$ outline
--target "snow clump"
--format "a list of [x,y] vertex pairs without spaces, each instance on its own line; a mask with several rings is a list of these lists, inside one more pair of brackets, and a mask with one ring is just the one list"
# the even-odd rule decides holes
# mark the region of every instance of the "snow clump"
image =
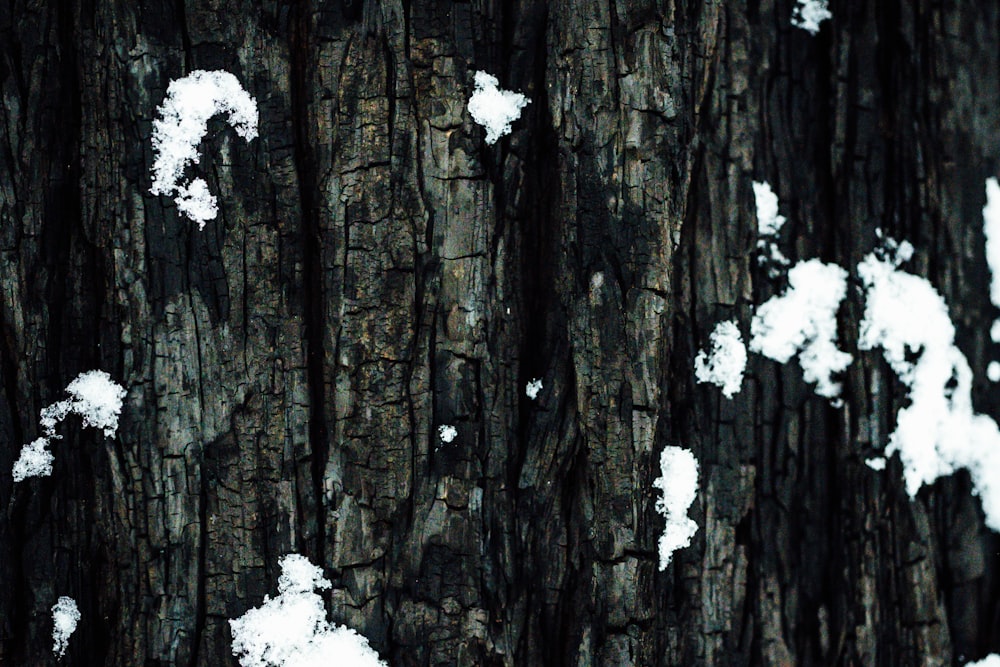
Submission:
[[84,426],[102,429],[105,437],[114,437],[117,431],[121,411],[126,393],[125,389],[112,380],[109,374],[99,369],[82,373],[67,386],[66,391],[72,397],[49,405],[41,411],[40,422],[44,435],[23,447],[12,471],[14,481],[19,482],[28,477],[52,475],[54,457],[47,448],[51,440],[61,438],[55,432],[56,426],[70,414],[76,414],[82,418]]
[[201,161],[197,149],[207,133],[209,119],[217,114],[227,114],[229,124],[233,126],[239,136],[249,141],[257,137],[258,127],[258,110],[256,100],[246,92],[233,74],[222,70],[213,71],[197,70],[182,78],[171,81],[167,89],[167,96],[157,110],[159,115],[153,122],[152,146],[156,156],[152,169],[153,175],[151,193],[155,195],[173,195],[179,210],[203,229],[206,222],[215,218],[218,212],[217,199],[209,192],[207,183],[198,177],[187,183],[179,183],[186,165]]
[[759,238],[757,242],[759,264],[768,265],[768,275],[773,278],[781,274],[784,268],[790,263],[787,257],[778,249],[777,240],[782,228],[786,221],[785,217],[779,214],[779,201],[768,182],[753,182],[752,186],[754,191]]
[[53,624],[53,650],[59,657],[63,657],[68,646],[69,639],[76,629],[81,617],[78,607],[74,599],[67,596],[61,596],[55,605],[51,608]]
[[441,441],[447,444],[452,442],[457,437],[458,431],[453,425],[441,425],[438,429],[438,434]]
[[239,660],[241,667],[323,667],[334,664],[349,667],[385,667],[386,664],[370,646],[366,638],[347,626],[333,626],[327,621],[323,598],[315,590],[329,589],[332,583],[323,577],[321,569],[300,554],[288,554],[279,561],[282,571],[278,583],[278,596],[272,599],[266,595],[261,606],[249,610],[240,617],[229,621],[233,638],[232,652]]
[[486,128],[486,143],[492,145],[502,136],[511,133],[511,123],[519,118],[522,110],[530,101],[525,95],[510,91],[498,89],[499,82],[497,78],[483,71],[477,71],[474,76],[475,90],[468,103],[468,111],[476,123]]
[[698,528],[697,524],[687,516],[688,509],[695,499],[698,486],[698,463],[692,452],[681,447],[667,446],[662,452],[660,462],[662,476],[654,480],[653,486],[662,491],[662,496],[656,500],[655,510],[666,518],[665,529],[659,540],[659,570],[665,570],[670,562],[674,551],[689,546],[692,538]]
[[747,352],[736,322],[731,320],[718,323],[710,335],[711,351],[708,355],[704,350],[700,350],[694,361],[696,378],[699,383],[710,382],[722,388],[722,392],[728,399],[740,391],[747,359]]
[[[990,290],[990,300],[993,305],[1000,309],[1000,182],[995,178],[990,177],[986,182],[986,204],[982,210],[983,228],[985,239],[985,253],[988,267],[991,275]],[[991,337],[994,342],[1000,342],[1000,319],[995,319],[991,331]]]
[[542,380],[539,378],[535,378],[528,382],[525,389],[525,393],[530,400],[535,400],[543,387]]
[[836,313],[846,294],[847,271],[838,266],[814,259],[797,263],[788,273],[789,288],[785,293],[771,298],[757,309],[751,323],[750,350],[783,364],[798,352],[805,381],[817,384],[815,391],[818,395],[831,399],[839,397],[842,385],[832,380],[832,375],[844,371],[853,359],[851,355],[836,348],[837,328]]
[[827,0],[797,0],[797,4],[793,11],[791,22],[793,26],[803,29],[814,35],[818,33],[822,21],[832,18],[832,14],[829,10]]
[[882,349],[883,357],[908,390],[909,404],[898,411],[896,425],[885,451],[890,456],[898,451],[903,467],[907,491],[912,498],[922,486],[962,468],[969,469],[975,492],[980,496],[987,526],[1000,533],[1000,430],[993,419],[974,412],[971,400],[972,371],[965,357],[954,344],[955,330],[943,298],[926,279],[899,270],[898,265],[912,255],[912,246],[904,242],[887,252],[869,254],[857,267],[866,295],[864,316],[859,327],[859,348],[863,350]]

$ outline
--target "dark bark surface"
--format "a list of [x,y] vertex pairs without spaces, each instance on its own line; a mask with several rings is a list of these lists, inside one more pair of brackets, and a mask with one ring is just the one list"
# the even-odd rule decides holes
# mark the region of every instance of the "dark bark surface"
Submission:
[[[770,180],[789,219],[782,246],[793,260],[817,257],[852,268],[876,243],[875,228],[915,244],[914,272],[929,278],[945,297],[974,372],[976,409],[1000,415],[997,390],[985,381],[985,365],[995,357],[981,223],[985,179],[1000,168],[1000,4],[832,0],[833,17],[815,38],[789,25],[793,1],[533,0],[450,2],[401,0],[36,3],[13,0],[0,8],[0,605],[0,664],[52,665],[50,608],[60,594],[75,597],[84,617],[62,662],[77,665],[233,665],[228,622],[275,592],[279,557],[294,550],[321,564],[334,585],[328,599],[333,620],[359,630],[391,665],[953,665],[1000,650],[1000,537],[986,529],[966,473],[957,474],[908,499],[897,459],[881,474],[863,463],[885,444],[905,394],[877,353],[859,354],[845,377],[845,408],[834,409],[802,381],[799,368],[752,356],[742,391],[731,401],[693,378],[692,359],[717,321],[735,317],[746,334],[753,307],[781,288],[756,266],[753,180]],[[233,72],[260,104],[260,137],[248,144],[216,118],[194,167],[220,199],[220,216],[200,232],[166,198],[149,195],[152,121],[169,82],[197,68]],[[39,436],[38,415],[78,372],[103,368],[129,390],[118,435],[110,440],[70,419],[60,430],[53,476],[14,484],[8,471],[22,444]],[[659,573],[656,546],[664,521],[654,510],[659,454],[666,444],[691,448],[702,465],[694,542]],[[465,108],[478,68],[532,99],[510,136],[489,147]],[[839,322],[845,349],[854,352],[862,301],[853,285]],[[545,385],[536,402],[524,397],[525,382],[538,376]],[[445,423],[459,430],[451,444],[436,437]]]

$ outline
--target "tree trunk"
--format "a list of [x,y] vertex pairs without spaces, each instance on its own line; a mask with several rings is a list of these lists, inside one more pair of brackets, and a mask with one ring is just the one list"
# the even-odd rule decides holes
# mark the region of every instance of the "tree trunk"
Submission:
[[[786,254],[854,267],[876,244],[876,227],[917,247],[910,270],[929,279],[945,298],[976,377],[976,407],[1000,415],[1000,398],[983,373],[995,354],[980,215],[985,177],[996,174],[1000,118],[1000,7],[996,2],[834,1],[818,36],[790,26],[793,1],[535,0],[440,2],[358,0],[244,3],[237,0],[46,3],[13,0],[0,9],[0,380],[0,664],[53,665],[50,609],[60,594],[76,598],[83,616],[63,661],[75,665],[235,665],[228,622],[275,593],[281,555],[302,552],[331,578],[330,617],[361,632],[390,665],[953,665],[1000,650],[1000,546],[962,472],[908,498],[897,458],[880,474],[864,465],[886,443],[906,394],[877,352],[859,354],[846,374],[842,409],[815,395],[797,368],[752,355],[742,392],[729,401],[711,385],[696,385],[691,361],[717,321],[734,318],[746,334],[754,306],[781,289],[755,262],[754,180],[769,180],[781,198]],[[261,136],[248,144],[217,118],[190,173],[203,177],[219,198],[220,216],[201,231],[150,189],[152,121],[169,82],[197,69],[232,71],[259,103]],[[54,446],[55,473],[15,484],[7,473],[22,444],[39,437],[38,415],[80,371],[105,369],[129,391],[116,438],[68,420]],[[654,509],[660,452],[667,444],[691,449],[701,463],[694,541],[661,573],[656,550],[664,519]],[[477,69],[532,99],[510,136],[489,146],[465,109]],[[840,313],[840,341],[855,351],[863,301],[853,286]],[[533,377],[544,383],[536,401],[524,395]],[[454,442],[438,439],[442,424],[458,429]]]

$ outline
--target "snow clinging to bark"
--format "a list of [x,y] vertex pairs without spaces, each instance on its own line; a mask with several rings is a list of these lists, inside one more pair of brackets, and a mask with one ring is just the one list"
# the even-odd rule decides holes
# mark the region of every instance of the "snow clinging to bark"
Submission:
[[993,419],[973,412],[971,398],[972,372],[965,357],[954,344],[955,331],[943,298],[926,279],[899,270],[898,265],[910,256],[913,247],[903,243],[896,252],[869,254],[857,267],[866,295],[864,316],[859,327],[859,348],[865,350],[880,348],[886,361],[908,390],[909,403],[898,411],[896,425],[885,451],[888,456],[899,452],[908,493],[913,497],[923,484],[928,484],[961,468],[969,469],[975,492],[980,496],[987,526],[1000,533],[1000,430]]
[[28,477],[52,475],[54,457],[48,448],[50,440],[62,437],[55,433],[56,426],[70,414],[81,416],[84,426],[102,429],[105,437],[113,437],[116,433],[126,391],[112,379],[108,373],[99,369],[82,373],[65,388],[71,397],[49,405],[41,411],[40,420],[44,435],[23,447],[12,471],[14,481],[19,482]]
[[51,608],[53,625],[53,650],[59,657],[63,657],[68,646],[69,639],[76,629],[81,617],[78,607],[74,599],[66,596],[61,596],[55,605]]
[[747,352],[735,320],[719,322],[710,335],[711,351],[707,355],[704,350],[700,350],[694,361],[696,378],[699,383],[709,382],[722,388],[722,393],[729,399],[740,390],[747,360]]
[[757,308],[751,323],[750,350],[781,363],[787,363],[797,352],[805,381],[816,384],[816,394],[833,400],[840,395],[841,385],[831,379],[834,374],[844,371],[852,360],[852,355],[837,349],[837,328],[836,313],[846,294],[847,271],[840,267],[813,259],[798,263],[788,271],[789,288],[784,294],[773,297]]
[[675,446],[666,446],[660,456],[661,476],[654,480],[653,486],[662,491],[662,496],[656,500],[655,510],[666,518],[665,530],[659,539],[659,569],[663,570],[667,568],[675,551],[690,545],[691,539],[697,531],[698,525],[687,516],[687,511],[695,499],[698,487],[698,462],[691,451]]
[[289,554],[279,561],[282,570],[278,584],[278,596],[272,599],[266,595],[261,606],[249,610],[240,617],[229,621],[233,638],[232,651],[243,667],[325,667],[329,665],[348,667],[387,667],[364,637],[346,626],[333,626],[327,621],[323,598],[314,591],[331,588],[331,582],[323,577],[321,569],[299,554]]
[[539,378],[535,378],[528,382],[525,389],[526,396],[531,400],[535,400],[543,387],[542,380]]
[[793,11],[791,22],[793,26],[803,29],[814,35],[818,33],[822,21],[832,18],[832,14],[829,10],[827,0],[797,0],[797,4]]
[[757,242],[758,256],[758,263],[768,266],[768,275],[773,278],[781,274],[790,262],[780,250],[777,244],[778,237],[787,218],[779,214],[779,201],[768,182],[753,182],[752,186],[755,198],[759,237]]
[[457,429],[451,425],[441,425],[438,429],[438,433],[440,440],[444,443],[450,443],[457,437],[458,433]]
[[173,195],[179,210],[203,229],[206,222],[215,218],[218,212],[217,199],[209,192],[207,183],[200,177],[186,183],[179,183],[188,164],[199,162],[198,146],[208,132],[208,120],[216,114],[227,114],[227,119],[238,135],[249,141],[257,137],[258,121],[257,101],[246,92],[233,74],[221,70],[213,71],[197,70],[182,78],[170,82],[166,97],[158,109],[158,116],[153,123],[152,146],[156,157],[152,167],[153,177],[150,192],[155,195]]
[[[986,182],[986,204],[982,210],[984,237],[985,235],[985,253],[988,267],[991,274],[990,291],[990,299],[995,307],[1000,308],[1000,182],[995,178],[989,178]],[[1000,319],[995,319],[991,331],[991,337],[994,342],[1000,342]]]
[[475,90],[468,103],[467,108],[474,121],[486,129],[486,144],[493,144],[502,136],[511,133],[511,123],[519,118],[522,110],[531,101],[522,94],[506,90],[498,89],[499,82],[497,78],[483,71],[477,71],[474,76]]

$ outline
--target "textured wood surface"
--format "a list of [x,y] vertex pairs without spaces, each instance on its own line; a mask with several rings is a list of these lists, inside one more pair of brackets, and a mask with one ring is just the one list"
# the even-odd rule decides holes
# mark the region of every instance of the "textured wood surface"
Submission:
[[[333,620],[358,629],[391,665],[953,665],[1000,649],[1000,538],[986,529],[964,473],[907,498],[897,460],[877,474],[863,464],[887,439],[904,392],[876,353],[860,354],[845,378],[846,408],[835,410],[803,383],[799,368],[752,356],[743,390],[731,401],[693,379],[692,359],[718,320],[736,317],[746,334],[753,307],[781,288],[756,266],[752,180],[770,180],[789,219],[782,246],[793,259],[820,257],[852,269],[875,244],[876,227],[916,245],[914,269],[944,294],[976,377],[976,409],[1000,416],[1000,400],[983,372],[994,355],[980,213],[984,180],[1000,167],[1000,7],[996,2],[832,1],[833,19],[814,37],[789,25],[792,1],[532,0],[449,2],[402,0],[33,3],[11,0],[0,11],[0,471],[9,470],[22,444],[40,435],[36,416],[79,371],[102,368],[129,389],[120,429],[113,440],[71,421],[62,427],[53,476],[19,483],[0,473],[0,664],[52,665],[49,609],[60,594],[75,597],[84,617],[63,662],[75,665],[234,665],[227,622],[275,591],[279,556],[296,550],[322,566],[335,585],[328,597]],[[231,70],[260,104],[260,137],[247,144],[216,118],[192,168],[220,198],[220,217],[200,232],[165,198],[150,195],[151,123],[169,82],[195,69]],[[665,445],[690,447],[702,463],[695,543],[658,572],[653,480]],[[465,108],[478,68],[532,99],[510,136],[489,147]],[[841,318],[841,340],[853,352],[862,304],[855,279]],[[538,377],[545,385],[536,402],[524,397],[526,381]],[[445,423],[459,430],[451,444],[436,437]]]

